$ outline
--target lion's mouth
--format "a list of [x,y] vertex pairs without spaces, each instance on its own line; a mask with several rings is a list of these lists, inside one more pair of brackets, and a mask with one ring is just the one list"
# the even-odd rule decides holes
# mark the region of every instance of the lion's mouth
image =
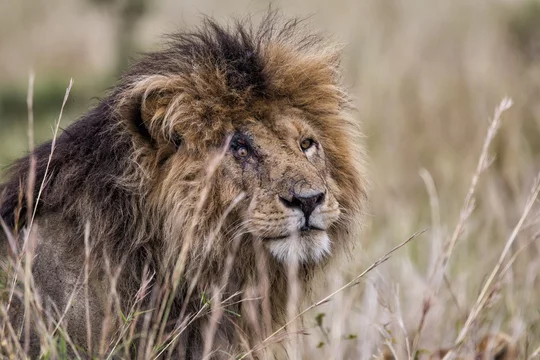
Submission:
[[305,225],[300,229],[301,233],[303,233],[313,231],[324,231],[326,230],[315,226],[309,225]]
[[299,233],[293,234],[287,234],[274,237],[265,237],[264,236],[263,241],[272,241],[283,240],[291,237],[295,235],[298,236],[304,236],[313,234],[321,232],[325,232],[325,230],[314,226],[305,226],[300,229]]
[[271,241],[282,240],[287,238],[291,236],[289,235],[281,235],[283,236],[271,237],[267,237],[263,238],[263,241]]

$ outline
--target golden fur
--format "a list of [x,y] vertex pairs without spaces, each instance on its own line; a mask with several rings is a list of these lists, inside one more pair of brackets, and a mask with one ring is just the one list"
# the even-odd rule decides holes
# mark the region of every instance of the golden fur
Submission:
[[[349,101],[340,83],[339,50],[319,36],[307,33],[299,21],[282,22],[271,12],[256,29],[244,21],[224,28],[209,20],[196,32],[174,34],[165,50],[150,54],[134,64],[108,96],[96,108],[67,129],[58,140],[33,226],[39,238],[33,270],[38,290],[61,310],[66,304],[65,293],[76,292],[75,304],[64,321],[78,345],[87,345],[87,332],[78,329],[85,310],[83,291],[75,280],[84,262],[84,238],[87,227],[92,248],[91,306],[96,309],[92,324],[94,341],[100,337],[111,291],[117,292],[122,312],[130,309],[147,273],[154,274],[151,291],[142,302],[147,309],[159,308],[160,297],[174,291],[168,322],[178,324],[201,309],[201,297],[216,296],[214,303],[234,299],[225,310],[213,309],[211,315],[197,317],[181,334],[174,350],[188,360],[219,349],[233,355],[253,347],[285,321],[290,281],[297,281],[302,297],[309,292],[313,279],[328,261],[358,240],[366,189],[360,133],[350,114]],[[5,194],[0,214],[19,237],[26,209],[20,202],[20,185],[27,182],[30,160],[26,157],[13,166],[11,180],[0,188]],[[45,178],[50,143],[35,150],[37,185]],[[122,268],[115,290],[107,273]],[[117,323],[106,331],[112,333],[119,328]],[[151,315],[163,321],[156,309]],[[297,273],[294,279],[289,276],[292,268]],[[52,260],[39,254],[52,253]]]

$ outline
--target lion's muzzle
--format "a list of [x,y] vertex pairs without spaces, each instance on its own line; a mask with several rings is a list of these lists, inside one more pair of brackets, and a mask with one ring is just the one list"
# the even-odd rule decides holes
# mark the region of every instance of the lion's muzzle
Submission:
[[317,192],[314,194],[299,194],[301,195],[295,194],[292,195],[292,200],[287,199],[283,197],[279,196],[279,200],[280,200],[282,204],[289,208],[295,209],[299,209],[302,211],[305,220],[304,223],[300,229],[302,231],[307,231],[312,229],[323,230],[319,228],[311,225],[309,219],[314,210],[318,207],[324,202],[325,194],[324,192]]

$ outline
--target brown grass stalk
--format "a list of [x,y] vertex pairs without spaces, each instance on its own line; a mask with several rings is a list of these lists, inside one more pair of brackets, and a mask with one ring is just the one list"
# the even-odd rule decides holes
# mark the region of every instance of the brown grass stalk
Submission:
[[[490,297],[493,287],[494,282],[499,282],[502,273],[501,269],[510,250],[522,228],[524,223],[537,199],[540,192],[540,175],[539,173],[531,192],[530,196],[526,202],[522,215],[511,234],[506,243],[497,263],[485,283],[470,313],[454,344],[454,349],[461,345],[470,331],[474,322],[478,317],[480,313],[485,307]],[[444,357],[444,360],[451,360],[456,358],[453,349]]]
[[432,299],[436,297],[439,291],[445,275],[446,275],[449,261],[456,244],[461,235],[466,223],[474,209],[474,196],[480,176],[489,166],[491,162],[489,151],[490,146],[501,125],[501,115],[512,106],[513,102],[510,98],[504,98],[496,108],[492,119],[487,131],[476,168],[473,174],[469,188],[461,208],[458,221],[451,236],[445,244],[441,255],[430,276],[429,283],[431,284],[429,288],[428,293],[424,296],[422,313],[413,342],[413,354],[417,351],[427,316],[431,308]]
[[287,323],[280,327],[269,336],[259,345],[257,349],[252,349],[248,352],[240,357],[239,360],[244,359],[259,348],[263,348],[268,345],[271,341],[291,324],[299,318],[311,310],[321,305],[326,303],[337,294],[345,290],[358,285],[361,279],[367,274],[380,265],[388,260],[394,252],[406,245],[415,238],[425,232],[427,230],[423,230],[415,233],[407,239],[389,251],[372,264],[366,269],[350,281],[335,291],[316,302],[311,305],[287,321]]

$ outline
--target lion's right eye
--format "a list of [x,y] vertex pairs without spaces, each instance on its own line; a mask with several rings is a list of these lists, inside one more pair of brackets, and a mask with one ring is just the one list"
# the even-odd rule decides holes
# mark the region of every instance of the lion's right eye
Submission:
[[245,134],[240,133],[236,133],[233,137],[231,141],[231,150],[235,157],[240,158],[245,158],[251,155],[251,148],[249,142],[249,140]]
[[247,157],[249,154],[249,152],[247,148],[245,147],[240,147],[236,149],[236,155],[239,157]]

